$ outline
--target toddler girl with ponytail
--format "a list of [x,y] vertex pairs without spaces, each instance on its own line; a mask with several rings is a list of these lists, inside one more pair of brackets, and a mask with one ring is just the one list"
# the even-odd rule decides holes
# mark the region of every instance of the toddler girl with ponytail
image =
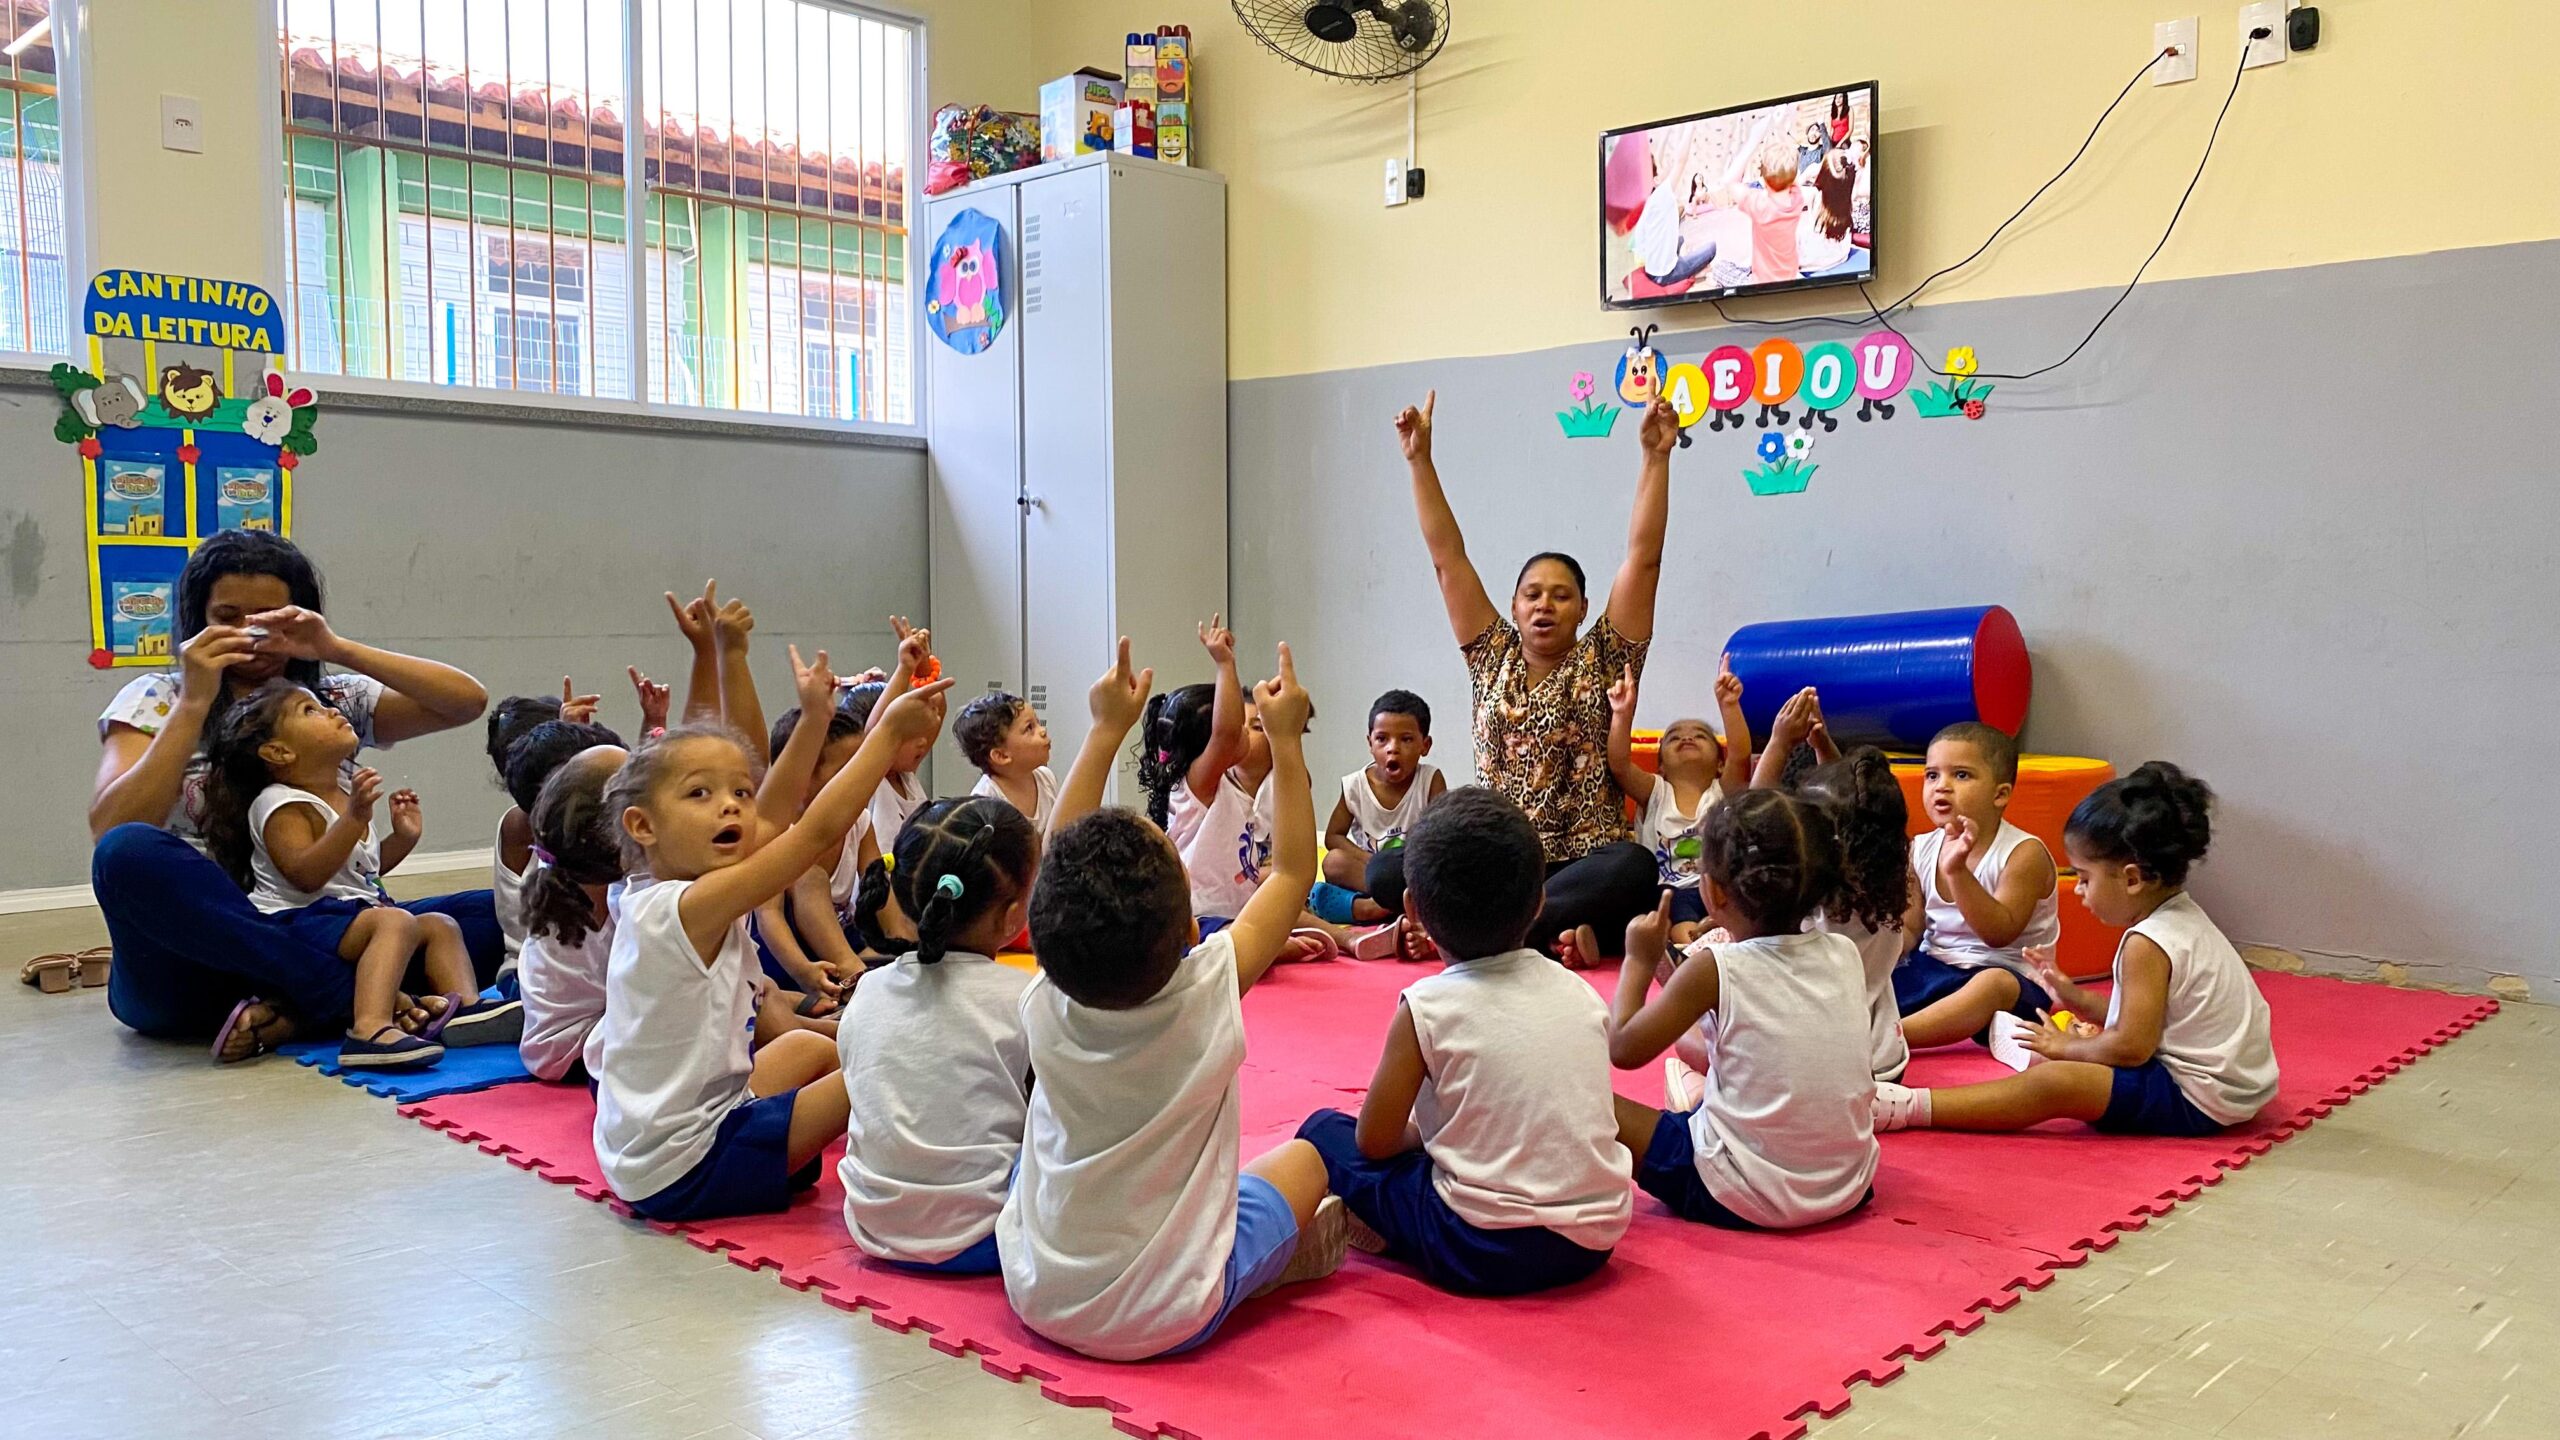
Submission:
[[[865,1254],[907,1267],[950,1274],[996,1274],[995,1227],[1021,1145],[1032,1079],[1019,1007],[1032,977],[991,957],[1025,928],[1039,849],[1038,836],[1020,810],[999,796],[935,800],[916,812],[896,838],[892,866],[876,862],[865,872],[855,918],[872,945],[896,959],[871,970],[853,992],[838,1033],[842,1070],[851,1106],[845,1155],[839,1165],[848,1229]],[[901,913],[915,918],[913,941],[884,934],[880,915],[892,897]]]
[[523,878],[522,902],[528,934],[517,965],[525,1023],[518,1050],[528,1070],[539,1080],[579,1082],[586,1078],[581,1056],[587,1039],[604,1009],[606,971],[613,934],[609,896],[623,887],[623,864],[617,831],[602,805],[604,789],[629,755],[618,743],[598,743],[556,764],[528,808],[532,850]]

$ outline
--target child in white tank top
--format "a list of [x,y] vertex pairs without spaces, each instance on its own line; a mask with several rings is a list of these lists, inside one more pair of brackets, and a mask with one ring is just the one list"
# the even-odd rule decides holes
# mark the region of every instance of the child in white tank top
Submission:
[[2025,946],[2052,944],[2058,937],[2057,870],[2044,843],[2004,819],[2018,768],[2015,738],[1978,722],[1964,722],[1941,731],[1929,746],[1923,778],[1923,803],[1932,828],[1911,841],[1915,891],[1904,929],[1918,947],[1895,969],[1893,985],[1907,1043],[1917,1049],[1986,1036],[1993,1016],[2005,1011],[2031,1023],[2054,1003],[2023,957]]
[[1856,945],[1841,935],[1803,928],[1817,908],[1838,903],[1843,894],[1839,836],[1825,808],[1772,790],[1752,789],[1711,811],[1702,840],[1709,919],[1735,939],[1691,953],[1651,997],[1656,969],[1668,961],[1671,902],[1631,923],[1609,1026],[1610,1059],[1623,1069],[1645,1066],[1712,1015],[1703,1099],[1693,1111],[1666,1113],[1619,1099],[1620,1137],[1637,1155],[1636,1184],[1684,1218],[1731,1229],[1793,1229],[1839,1218],[1870,1200],[1879,1157],[1871,1120],[1873,1088],[1867,980]]
[[[1447,792],[1445,777],[1426,759],[1432,748],[1430,707],[1419,695],[1396,688],[1380,695],[1370,706],[1366,726],[1370,763],[1342,779],[1340,796],[1327,823],[1322,884],[1317,887],[1314,909],[1330,920],[1366,924],[1384,921],[1402,913],[1404,882],[1400,850],[1404,837],[1428,805]],[[1385,943],[1372,947],[1380,954],[1393,949],[1393,932],[1380,931]]]
[[[2184,888],[2188,872],[2210,847],[2210,789],[2166,762],[2150,762],[2095,792],[2073,812],[2064,836],[2083,902],[2103,924],[2129,927],[2115,959],[2113,993],[2101,998],[2062,976],[2047,946],[2030,951],[2045,985],[2071,1013],[2067,1029],[2039,1022],[2024,1034],[2023,1045],[2039,1059],[2015,1077],[1985,1084],[1934,1090],[1878,1085],[1875,1112],[1879,1128],[2021,1129],[2055,1118],[2081,1119],[2105,1131],[2197,1136],[2246,1122],[2276,1098],[2280,1079],[2268,1007],[2237,951]],[[2082,1018],[2105,1010],[2103,1028]]]
[[1634,839],[1655,853],[1661,885],[1672,890],[1673,944],[1686,944],[1705,928],[1706,905],[1699,889],[1701,834],[1707,813],[1726,794],[1739,794],[1750,781],[1751,732],[1740,708],[1742,686],[1726,664],[1716,678],[1715,691],[1726,733],[1720,739],[1703,719],[1677,718],[1663,728],[1657,747],[1657,774],[1644,770],[1633,762],[1633,723],[1639,695],[1638,683],[1631,667],[1609,689],[1612,723],[1607,756],[1614,778],[1640,809]]

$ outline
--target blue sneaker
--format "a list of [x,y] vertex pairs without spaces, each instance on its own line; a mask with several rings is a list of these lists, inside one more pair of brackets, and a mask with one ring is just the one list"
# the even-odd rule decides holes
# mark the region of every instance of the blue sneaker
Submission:
[[342,1069],[377,1071],[396,1071],[418,1069],[433,1065],[444,1056],[445,1046],[402,1031],[395,1026],[385,1026],[367,1038],[347,1038],[342,1042],[339,1063]]

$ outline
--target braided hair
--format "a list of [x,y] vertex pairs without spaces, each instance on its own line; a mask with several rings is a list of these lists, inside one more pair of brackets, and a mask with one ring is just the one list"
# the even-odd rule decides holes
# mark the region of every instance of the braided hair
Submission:
[[[935,800],[916,812],[896,839],[892,862],[876,861],[866,869],[857,897],[855,920],[870,948],[888,955],[912,950],[922,964],[939,963],[957,936],[1008,904],[1028,898],[1038,859],[1038,836],[1021,812],[1002,798],[980,796]],[[885,901],[892,896],[916,925],[913,943],[884,934],[878,920]]]
[[1824,809],[1792,795],[1772,790],[1751,790],[1719,802],[1710,813],[1702,833],[1702,868],[1762,935],[1795,933],[1812,912],[1831,904],[1843,891],[1842,848],[1834,822]]
[[1840,840],[1843,872],[1840,895],[1824,907],[1833,918],[1851,920],[1877,931],[1901,928],[1912,882],[1906,797],[1882,750],[1863,745],[1810,772],[1787,788],[1826,811]]
[[1190,767],[1209,746],[1217,692],[1212,684],[1200,683],[1157,694],[1148,700],[1141,723],[1138,768],[1140,783],[1147,795],[1147,814],[1160,828],[1169,825],[1171,800],[1176,786],[1185,783]]

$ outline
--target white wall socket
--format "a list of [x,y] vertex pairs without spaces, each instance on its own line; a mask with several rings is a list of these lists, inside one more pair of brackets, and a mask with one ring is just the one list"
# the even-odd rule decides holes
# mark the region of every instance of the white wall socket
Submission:
[[2175,54],[2157,60],[2150,74],[2154,86],[2191,81],[2197,78],[2198,17],[2190,16],[2182,19],[2161,21],[2155,24],[2151,52],[2156,58],[2163,50],[2175,49]]
[[[2246,4],[2240,8],[2236,32],[2240,44],[2248,48],[2242,69],[2282,63],[2288,56],[2285,7],[2280,0],[2263,0],[2263,3]],[[2251,41],[2251,31],[2262,27],[2269,31],[2267,39]]]
[[1383,199],[1386,206],[1395,207],[1408,203],[1406,171],[1408,166],[1403,158],[1390,158],[1385,162]]
[[165,93],[160,99],[164,149],[175,152],[202,154],[204,150],[201,102],[196,98]]

